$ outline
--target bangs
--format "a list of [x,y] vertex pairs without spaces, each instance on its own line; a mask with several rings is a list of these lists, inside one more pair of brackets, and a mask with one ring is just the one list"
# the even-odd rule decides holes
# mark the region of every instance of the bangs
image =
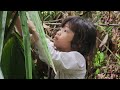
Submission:
[[78,31],[79,28],[79,23],[76,22],[78,22],[78,18],[81,18],[76,16],[76,18],[77,19],[73,18],[73,16],[67,18],[62,22],[61,27],[64,27],[67,23],[71,31],[75,33],[77,29]]

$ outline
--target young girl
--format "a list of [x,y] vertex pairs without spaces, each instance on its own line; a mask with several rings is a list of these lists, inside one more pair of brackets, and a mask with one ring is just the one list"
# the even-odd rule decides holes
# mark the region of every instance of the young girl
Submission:
[[[52,42],[48,39],[46,38],[48,46],[48,48],[50,51],[52,58],[54,64],[56,69],[57,73],[55,76],[55,79],[84,79],[86,74],[86,61],[85,57],[86,57],[91,53],[92,53],[95,46],[96,40],[96,30],[93,24],[90,22],[77,16],[72,16],[74,17],[69,17],[67,18],[62,22],[60,30],[58,31],[54,37],[54,41]],[[40,44],[39,37],[38,39],[38,34],[34,25],[32,22],[33,21],[28,21],[29,30],[32,35],[31,40],[33,45],[34,45],[37,52],[41,60],[43,61],[49,65],[47,61],[46,61],[44,56],[42,55],[42,51],[38,47]]]

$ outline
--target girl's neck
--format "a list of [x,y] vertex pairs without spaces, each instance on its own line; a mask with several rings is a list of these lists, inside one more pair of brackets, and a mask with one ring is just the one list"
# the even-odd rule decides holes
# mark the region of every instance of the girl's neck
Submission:
[[57,48],[57,50],[64,52],[70,52],[71,51],[71,47],[67,47],[69,48]]

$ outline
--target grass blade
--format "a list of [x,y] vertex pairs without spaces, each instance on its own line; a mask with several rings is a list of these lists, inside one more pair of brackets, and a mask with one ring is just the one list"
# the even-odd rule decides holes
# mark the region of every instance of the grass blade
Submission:
[[[1,62],[1,58],[3,45],[4,38],[5,28],[6,21],[7,11],[0,11],[0,64]],[[4,78],[1,70],[1,66],[0,68],[0,79],[3,79]]]
[[31,52],[30,38],[30,36],[28,28],[27,21],[26,12],[25,11],[21,11],[19,12],[20,16],[20,19],[22,27],[23,35],[23,40],[24,52],[25,60],[26,74],[26,79],[32,79],[32,65]]

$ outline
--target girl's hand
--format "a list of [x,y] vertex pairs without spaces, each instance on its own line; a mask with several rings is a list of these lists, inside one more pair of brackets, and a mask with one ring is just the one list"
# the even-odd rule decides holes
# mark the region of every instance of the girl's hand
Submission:
[[32,35],[33,34],[36,32],[36,28],[32,21],[30,20],[27,21],[28,25],[29,31]]
[[27,21],[28,25],[29,31],[31,35],[31,42],[32,44],[36,43],[39,39],[39,35],[36,30],[36,28],[34,24],[31,20],[29,20]]

